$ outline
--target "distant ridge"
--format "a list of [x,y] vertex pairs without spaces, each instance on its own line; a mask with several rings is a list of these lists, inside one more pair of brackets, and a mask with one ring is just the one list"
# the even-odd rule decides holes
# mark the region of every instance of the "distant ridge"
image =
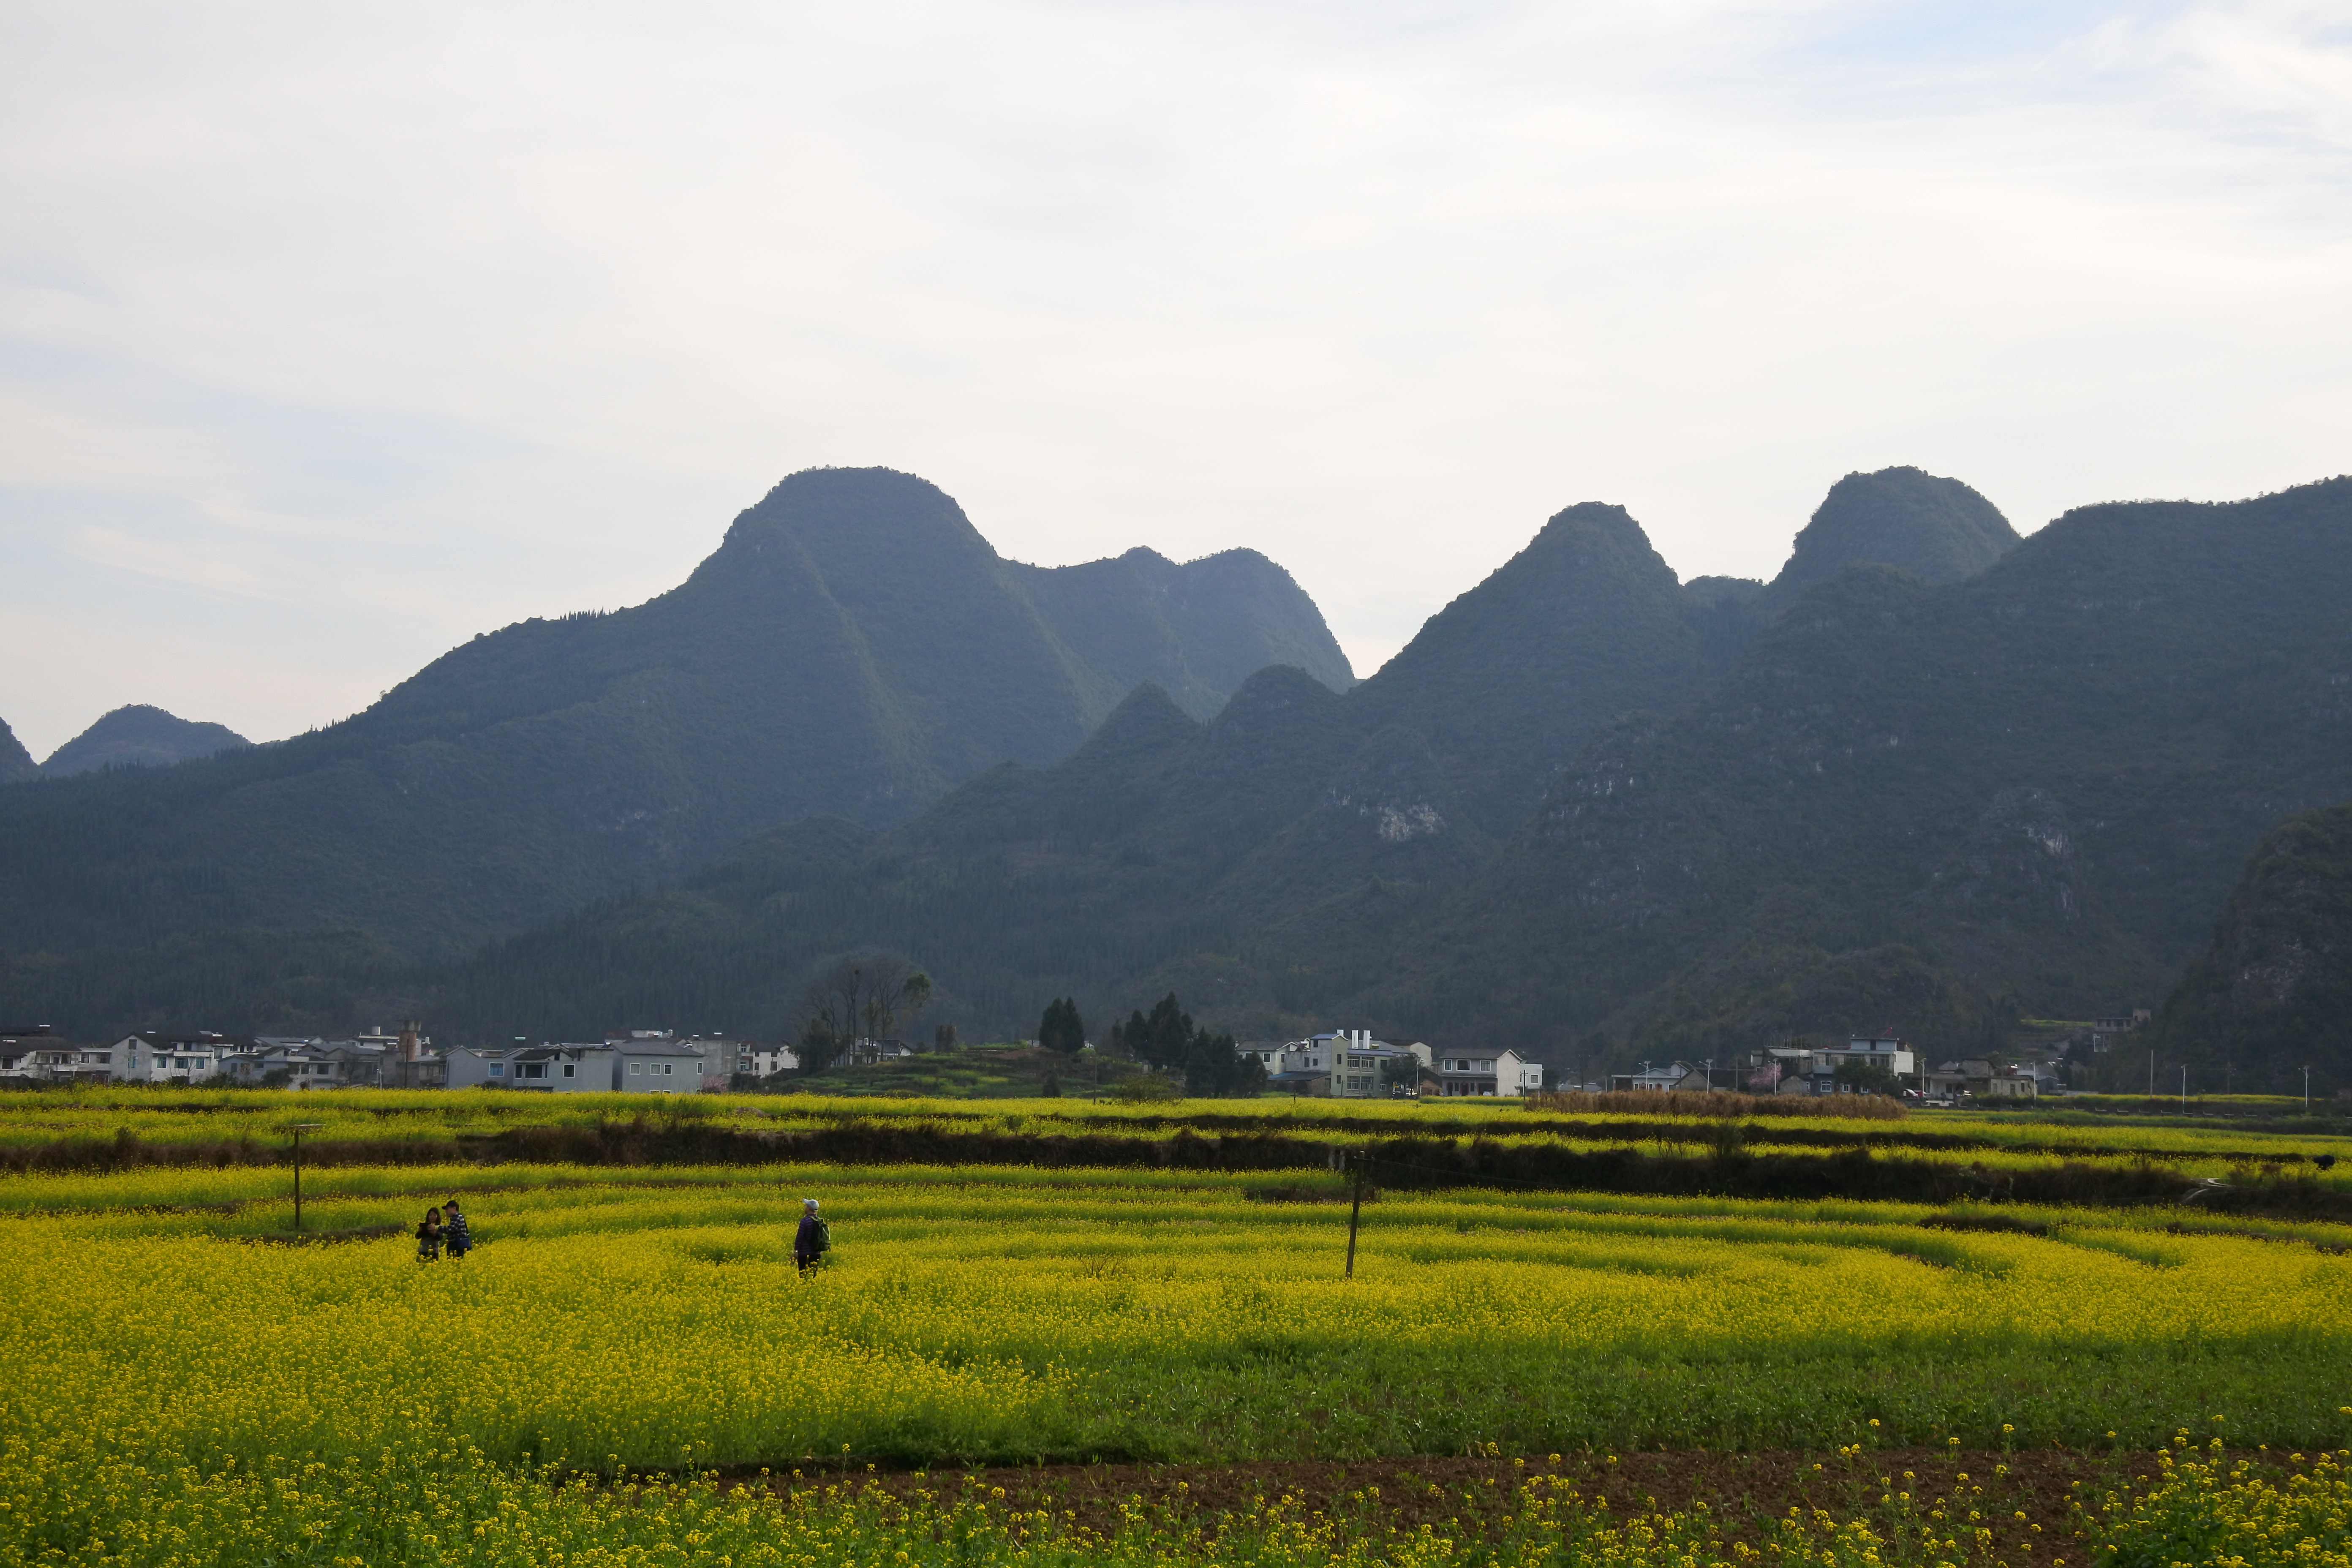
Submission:
[[39,768],[42,778],[60,778],[111,767],[159,767],[205,757],[251,744],[243,737],[221,724],[183,720],[160,708],[146,705],[128,705],[108,712],[51,755]]

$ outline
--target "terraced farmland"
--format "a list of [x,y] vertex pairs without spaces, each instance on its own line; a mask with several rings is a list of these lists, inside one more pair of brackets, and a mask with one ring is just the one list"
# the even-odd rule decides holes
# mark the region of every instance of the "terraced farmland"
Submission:
[[[316,1165],[305,1173],[305,1227],[343,1240],[290,1246],[290,1173],[275,1160],[285,1096],[27,1097],[5,1108],[11,1150],[115,1149],[117,1168],[34,1169],[0,1181],[12,1332],[0,1347],[0,1415],[11,1446],[0,1552],[24,1561],[244,1562],[260,1531],[285,1562],[665,1561],[863,1561],[956,1538],[1102,1559],[1203,1531],[1175,1559],[1250,1549],[1262,1561],[1453,1560],[1360,1498],[1339,1534],[1329,1497],[1159,1521],[1121,1546],[1118,1518],[1022,1520],[986,1488],[818,1498],[773,1480],[956,1474],[983,1466],[1248,1466],[1526,1458],[1544,1476],[1642,1454],[1808,1454],[1851,1470],[1860,1489],[1780,1537],[1676,1508],[1639,1527],[1592,1513],[1590,1480],[1464,1493],[1445,1551],[1667,1562],[1685,1553],[1862,1552],[1861,1528],[1884,1560],[2020,1562],[2032,1539],[1937,1536],[1895,1477],[1954,1452],[1980,1477],[2002,1457],[2063,1453],[2125,1471],[2182,1431],[2307,1456],[2352,1447],[2352,1227],[2329,1219],[2167,1205],[1929,1204],[1598,1192],[1477,1178],[1474,1162],[1374,1171],[1351,1279],[1341,1277],[1350,1206],[1321,1151],[1372,1143],[1360,1116],[1271,1107],[1253,1124],[1104,1108],[894,1106],[888,1119],[783,1100],[668,1121],[625,1102],[583,1109],[531,1137],[729,1139],[764,1152],[761,1163],[542,1163],[517,1158],[520,1096],[321,1097],[301,1101],[331,1152],[403,1145],[402,1161]],[[803,1137],[889,1139],[925,1130],[1150,1149],[1131,1163],[909,1163],[796,1160]],[[1728,1152],[1622,1124],[1595,1134],[1482,1107],[1408,1125],[1424,1150],[1570,1149],[1637,1138],[1728,1168],[1780,1132],[1860,1131],[1801,1122]],[[420,1264],[402,1230],[451,1192],[464,1193],[479,1247],[465,1263]],[[838,1245],[830,1266],[801,1278],[788,1232],[803,1194],[822,1198]],[[1159,1153],[1179,1141],[1309,1154],[1245,1170]],[[2207,1143],[2177,1158],[2244,1178],[2244,1150]],[[1884,1160],[1884,1145],[1796,1145],[1798,1157]],[[1983,1163],[1993,1151],[1919,1147],[1903,1157]],[[216,1163],[173,1160],[173,1149],[244,1152]],[[2268,1180],[2336,1191],[2316,1171]]]

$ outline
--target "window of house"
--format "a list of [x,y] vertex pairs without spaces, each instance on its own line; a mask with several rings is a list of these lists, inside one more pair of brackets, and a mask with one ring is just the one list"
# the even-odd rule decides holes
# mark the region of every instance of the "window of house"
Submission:
[[628,1069],[632,1076],[642,1074],[644,1066],[643,1062],[632,1062]]
[[574,1064],[564,1064],[562,1075],[567,1079],[576,1077],[576,1068]]
[[666,1062],[659,1064],[659,1070],[664,1076],[671,1075],[673,1068],[673,1064]]
[[504,1064],[493,1063],[488,1067],[488,1076],[496,1078],[504,1076]]

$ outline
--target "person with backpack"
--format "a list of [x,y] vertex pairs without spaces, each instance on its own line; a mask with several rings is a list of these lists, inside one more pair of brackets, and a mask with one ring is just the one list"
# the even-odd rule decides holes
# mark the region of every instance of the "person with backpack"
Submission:
[[439,1208],[429,1208],[425,1218],[417,1227],[415,1234],[420,1265],[437,1260],[441,1252],[445,1234]]
[[795,1238],[793,1249],[798,1270],[803,1274],[819,1263],[831,1247],[829,1226],[818,1215],[818,1199],[803,1198],[803,1208]]
[[468,1220],[460,1208],[459,1200],[454,1196],[446,1203],[443,1230],[446,1255],[452,1262],[461,1261],[471,1247]]

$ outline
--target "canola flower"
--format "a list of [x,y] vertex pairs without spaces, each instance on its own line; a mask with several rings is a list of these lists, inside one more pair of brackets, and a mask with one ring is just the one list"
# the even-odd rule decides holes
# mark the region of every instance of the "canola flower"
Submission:
[[1702,1507],[1621,1518],[1553,1477],[1530,1478],[1505,1499],[1457,1494],[1458,1515],[1440,1523],[1396,1524],[1366,1509],[1313,1511],[1288,1494],[1218,1514],[1127,1497],[1104,1522],[1082,1521],[1074,1510],[1006,1501],[1003,1490],[929,1478],[898,1494],[859,1482],[768,1490],[766,1476],[740,1485],[704,1472],[681,1479],[624,1477],[610,1486],[549,1469],[501,1466],[461,1444],[394,1449],[332,1463],[273,1457],[216,1469],[148,1468],[90,1450],[38,1456],[13,1436],[0,1444],[0,1555],[40,1568],[218,1568],[254,1563],[362,1568],[394,1563],[429,1568],[551,1564],[645,1568],[2003,1568],[1982,1540],[1940,1531],[1916,1508],[1878,1508],[1866,1517],[1796,1511],[1760,1529]]
[[2352,1449],[2282,1455],[2231,1455],[2218,1436],[2200,1448],[2185,1428],[2158,1456],[2157,1484],[2141,1494],[2109,1493],[2087,1520],[2102,1564],[2123,1568],[2352,1568]]
[[[1996,1447],[2171,1430],[2189,1402],[2230,1408],[2257,1440],[2348,1441],[2347,1258],[2307,1245],[2065,1225],[2051,1236],[1928,1232],[1868,1206],[1572,1202],[1559,1194],[1391,1195],[1367,1209],[1355,1280],[1338,1278],[1340,1209],[1250,1202],[1243,1180],[1161,1172],[499,1169],[341,1171],[305,1212],[325,1230],[403,1221],[461,1184],[481,1247],[463,1264],[419,1265],[405,1239],[280,1248],[253,1239],[286,1220],[266,1171],[18,1178],[48,1197],[14,1209],[0,1279],[14,1312],[0,1358],[0,1563],[930,1563],[961,1526],[882,1500],[776,1503],[702,1478],[610,1485],[626,1471],[812,1467],[846,1456],[918,1465],[1117,1455],[1175,1459],[1462,1451],[1473,1440],[1529,1448],[1623,1442],[1774,1447],[1972,1439]],[[1983,1542],[1906,1518],[1803,1518],[1743,1547],[1699,1514],[1608,1521],[1574,1499],[1527,1494],[1511,1552],[1476,1532],[1355,1535],[1274,1505],[1150,1557],[1166,1520],[1099,1539],[982,1510],[964,1561],[1396,1563],[1744,1561],[1958,1563]],[[804,1280],[790,1260],[788,1226],[802,1190],[824,1192],[840,1248],[837,1264]]]
[[[17,1218],[0,1279],[17,1312],[0,1351],[0,1416],[30,1426],[58,1408],[110,1413],[175,1454],[362,1453],[403,1432],[465,1441],[513,1463],[669,1465],[688,1442],[722,1465],[769,1464],[840,1449],[909,1461],[1119,1453],[1171,1458],[1450,1451],[1475,1436],[1548,1447],[1560,1441],[1825,1447],[1879,1419],[1916,1438],[1967,1430],[1986,1441],[2103,1443],[2110,1428],[2154,1438],[2191,1402],[2223,1396],[2281,1442],[2352,1435],[2328,1394],[2342,1384],[2352,1260],[2300,1245],[2063,1229],[2050,1238],[1722,1213],[1597,1212],[1476,1195],[1386,1200],[1367,1209],[1356,1279],[1340,1279],[1336,1208],[1250,1204],[1240,1185],[1129,1182],[1122,1172],[1046,1186],[936,1170],[828,1188],[841,1261],[804,1282],[789,1258],[790,1198],[820,1173],[761,1171],[663,1188],[635,1183],[490,1186],[469,1203],[480,1247],[465,1264],[420,1268],[404,1239],[299,1249],[238,1244],[282,1212],[177,1213],[138,1207]],[[329,1229],[404,1220],[428,1198],[349,1191],[313,1201],[311,1224]],[[1997,1405],[2027,1430],[1992,1437]]]

